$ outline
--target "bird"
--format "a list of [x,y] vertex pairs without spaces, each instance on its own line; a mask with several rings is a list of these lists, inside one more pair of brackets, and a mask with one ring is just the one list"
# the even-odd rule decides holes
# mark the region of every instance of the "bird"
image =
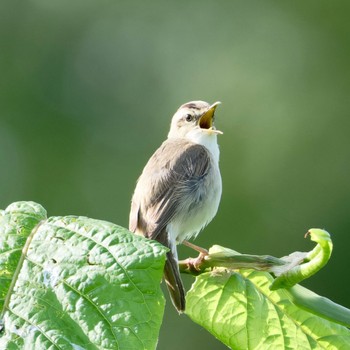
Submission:
[[222,182],[219,167],[219,148],[216,136],[223,133],[214,127],[214,117],[215,111],[220,102],[212,104],[202,101],[191,101],[180,106],[172,118],[169,132],[167,138],[149,159],[137,181],[131,202],[131,207],[129,219],[129,230],[134,233],[159,242],[169,248],[166,257],[164,272],[164,277],[173,304],[180,314],[184,312],[186,307],[185,290],[180,275],[178,264],[178,257],[176,245],[182,243],[196,248],[186,240],[195,238],[204,227],[213,219],[217,212],[222,192]]

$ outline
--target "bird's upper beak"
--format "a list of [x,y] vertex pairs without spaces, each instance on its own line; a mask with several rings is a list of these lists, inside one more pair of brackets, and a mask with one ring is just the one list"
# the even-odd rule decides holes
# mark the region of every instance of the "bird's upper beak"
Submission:
[[224,134],[220,131],[215,129],[215,128],[213,125],[214,113],[218,105],[222,103],[220,102],[215,102],[215,103],[211,105],[209,109],[200,117],[199,122],[199,126],[201,129],[205,129],[208,130],[209,133],[222,134]]

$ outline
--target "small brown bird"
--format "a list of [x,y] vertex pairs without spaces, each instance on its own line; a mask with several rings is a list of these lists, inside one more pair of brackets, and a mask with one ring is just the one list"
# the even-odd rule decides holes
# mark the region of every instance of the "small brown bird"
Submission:
[[211,105],[202,101],[192,101],[181,106],[172,118],[170,131],[167,138],[149,160],[138,180],[132,199],[129,225],[129,229],[133,232],[155,240],[170,248],[164,270],[164,276],[173,303],[179,313],[185,311],[185,293],[178,266],[178,259],[176,245],[196,236],[213,218],[217,211],[221,197],[222,187],[221,177],[219,169],[219,148],[217,142],[217,135],[223,132],[216,130],[213,124],[215,110],[220,101]]

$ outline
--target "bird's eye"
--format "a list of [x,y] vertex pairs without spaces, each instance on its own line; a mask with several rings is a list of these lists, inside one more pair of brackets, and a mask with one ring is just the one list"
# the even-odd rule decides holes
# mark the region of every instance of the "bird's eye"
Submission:
[[185,119],[187,122],[191,122],[193,120],[193,116],[191,114],[187,114],[185,118]]

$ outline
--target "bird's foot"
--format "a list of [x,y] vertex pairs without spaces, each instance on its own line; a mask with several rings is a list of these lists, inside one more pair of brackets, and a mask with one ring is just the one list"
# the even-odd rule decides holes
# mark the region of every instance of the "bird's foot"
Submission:
[[201,265],[204,260],[207,255],[208,257],[208,252],[202,253],[204,252],[200,252],[197,258],[188,258],[187,261],[188,267],[191,271],[192,267],[197,271],[200,271],[201,269]]
[[185,240],[182,243],[192,249],[198,252],[199,252],[199,256],[196,258],[188,258],[182,262],[187,266],[187,270],[192,272],[190,273],[194,274],[198,274],[203,268],[202,264],[205,259],[205,257],[209,255],[209,251],[204,248],[198,246]]

